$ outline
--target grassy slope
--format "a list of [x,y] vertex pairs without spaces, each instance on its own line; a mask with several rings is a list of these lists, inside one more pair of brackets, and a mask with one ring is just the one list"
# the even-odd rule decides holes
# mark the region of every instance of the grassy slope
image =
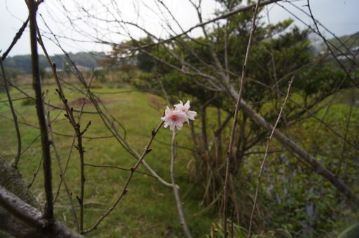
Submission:
[[[106,218],[98,230],[90,234],[89,237],[116,237],[120,236],[129,237],[181,237],[182,233],[178,221],[173,197],[172,190],[163,186],[153,178],[143,174],[136,174],[129,188],[129,192],[110,216]],[[114,117],[126,126],[129,143],[141,152],[149,138],[152,129],[158,125],[165,104],[163,100],[155,96],[126,89],[121,90],[117,89],[103,88],[94,90],[100,95],[101,99]],[[89,227],[110,205],[119,194],[129,173],[125,171],[113,169],[105,169],[86,167],[86,207],[85,214],[86,218],[85,227]],[[177,180],[180,185],[185,208],[191,229],[197,238],[208,232],[211,220],[208,214],[194,215],[201,210],[199,197],[193,194],[191,189],[194,185],[189,182],[185,168],[191,157],[191,152],[179,149],[177,164]],[[85,159],[87,163],[114,165],[129,168],[135,161],[121,147],[114,139],[101,139],[95,140],[85,139],[84,144],[86,152]],[[161,129],[153,145],[153,151],[147,156],[147,161],[160,175],[169,180],[168,171],[170,150],[167,144],[170,140],[170,134],[169,130]],[[0,102],[0,155],[5,158],[11,160],[16,152],[16,141],[8,107],[6,103]],[[40,159],[39,139],[34,144],[24,152],[20,164],[20,169],[26,181],[31,181]],[[67,172],[66,180],[72,189],[74,203],[79,192],[79,162],[77,154],[74,149]],[[62,186],[60,195],[56,203],[56,216],[67,224],[74,225],[67,196]],[[22,123],[37,125],[34,105],[23,105],[23,99],[14,103],[20,119]],[[109,135],[98,116],[85,114],[82,119],[83,126],[91,119],[92,123],[86,135],[91,136]],[[72,135],[72,131],[64,117],[62,111],[54,110],[50,114],[52,119],[57,118],[53,125],[54,132]],[[55,135],[57,148],[61,155],[62,165],[66,161],[72,141],[71,137]],[[28,147],[38,135],[38,130],[21,123],[23,150]],[[43,202],[44,198],[41,170],[31,189],[38,201]],[[47,100],[56,105],[60,105],[53,86],[48,86]],[[185,145],[189,132],[187,127],[179,133],[179,144]],[[55,158],[53,155],[54,179],[53,185],[57,188],[59,176]],[[80,97],[76,92],[67,90],[66,93],[70,101]],[[12,91],[13,98],[22,97],[18,92]],[[93,107],[86,105],[85,110],[92,111]],[[0,95],[0,101],[5,99],[4,95]],[[26,91],[31,92],[31,88],[27,86]]]

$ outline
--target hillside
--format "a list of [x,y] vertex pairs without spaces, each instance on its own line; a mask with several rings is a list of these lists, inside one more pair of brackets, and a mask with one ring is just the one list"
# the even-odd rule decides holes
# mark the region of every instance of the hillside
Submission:
[[[71,53],[69,54],[72,59],[77,65],[91,69],[95,68],[99,66],[101,61],[105,58],[105,52],[79,52],[77,53]],[[4,64],[6,69],[20,73],[31,73],[31,55],[18,55],[16,56],[8,57]],[[58,54],[51,57],[52,61],[56,64],[58,69],[63,70],[66,66],[66,62],[64,54]],[[39,55],[40,68],[43,69],[49,67],[45,55]]]
[[[340,54],[340,51],[345,52],[347,52],[347,49],[349,49],[353,52],[354,51],[358,51],[359,43],[359,31],[355,33],[354,34],[341,36],[337,38],[333,38],[329,39],[330,44],[334,46],[334,51],[339,54]],[[323,43],[321,47],[323,50],[327,48],[326,47]]]

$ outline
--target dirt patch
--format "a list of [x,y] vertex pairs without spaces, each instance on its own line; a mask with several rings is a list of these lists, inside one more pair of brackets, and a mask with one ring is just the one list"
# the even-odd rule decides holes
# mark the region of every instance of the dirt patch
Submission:
[[[89,105],[89,104],[91,105],[92,103],[90,99],[83,97],[79,98],[78,98],[70,102],[69,101],[69,106],[72,107],[82,107],[82,105]],[[97,102],[101,102],[101,100],[97,99]]]
[[156,109],[157,110],[161,110],[163,109],[165,105],[163,101],[162,99],[161,101],[161,98],[155,95],[151,94],[147,94],[147,96],[150,106]]

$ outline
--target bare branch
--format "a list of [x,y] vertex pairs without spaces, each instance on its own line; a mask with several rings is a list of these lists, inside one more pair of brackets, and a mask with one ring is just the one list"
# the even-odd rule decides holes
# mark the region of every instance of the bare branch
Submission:
[[18,32],[16,34],[7,50],[3,53],[1,57],[1,61],[3,61],[5,60],[7,56],[10,52],[13,47],[21,37],[23,33],[26,28],[29,21],[29,18],[26,19],[26,20],[20,28]]
[[8,79],[7,79],[5,70],[4,68],[2,59],[0,59],[0,64],[3,81],[4,82],[4,86],[8,101],[12,116],[16,133],[17,143],[17,153],[14,160],[13,165],[13,167],[17,169],[21,154],[22,147],[20,130],[16,112],[15,111],[13,103],[9,89]]
[[[151,137],[149,141],[145,147],[143,152],[139,159],[136,163],[131,169],[130,174],[126,181],[120,194],[111,207],[102,215],[97,220],[89,229],[83,231],[83,235],[84,234],[88,233],[96,229],[105,218],[116,208],[119,203],[127,193],[128,191],[128,187],[132,179],[134,174],[141,164],[143,164],[143,161],[148,153],[150,153],[152,149],[150,148],[155,137],[162,126],[164,122],[161,122],[158,127],[153,130],[151,134]],[[172,183],[170,187],[176,186],[177,188],[177,185]]]
[[289,97],[292,84],[293,80],[293,77],[289,82],[286,96],[283,102],[276,120],[270,135],[267,140],[264,157],[260,166],[260,171],[257,178],[256,190],[255,193],[253,205],[251,213],[248,231],[248,238],[252,237],[252,224],[257,201],[258,197],[259,189],[261,178],[263,171],[267,158],[269,151],[269,147],[273,137],[274,132],[276,129],[283,112],[286,104]]
[[242,95],[244,88],[247,69],[246,69],[249,56],[252,44],[253,36],[256,28],[256,24],[257,12],[260,4],[260,0],[257,0],[256,4],[253,11],[252,26],[250,34],[248,41],[245,57],[242,69],[242,72],[240,80],[240,86],[234,114],[234,119],[231,134],[227,155],[226,162],[225,180],[224,185],[224,190],[223,192],[224,196],[223,201],[224,231],[224,236],[227,237],[227,215],[228,217],[227,211],[228,189],[228,181],[230,176],[230,172],[229,170],[231,162],[233,155],[233,149],[235,133],[238,120],[238,114],[241,107],[240,103],[242,99]]
[[60,223],[56,222],[52,223],[48,223],[48,220],[44,219],[44,215],[39,211],[37,209],[26,203],[15,195],[8,191],[0,185],[0,205],[3,207],[19,219],[32,227],[39,229],[40,238],[42,234],[46,237],[51,236],[49,237],[70,238],[79,238],[82,236],[77,235],[67,228]]
[[39,123],[41,135],[42,153],[43,158],[44,180],[44,184],[46,196],[46,203],[44,215],[47,220],[51,221],[54,219],[53,208],[52,179],[51,161],[50,148],[50,142],[48,137],[48,133],[46,120],[45,115],[43,98],[39,68],[39,60],[37,46],[37,30],[36,15],[38,4],[35,0],[28,0],[29,6],[30,29],[31,51],[32,64],[33,84],[33,88],[35,92],[36,98],[36,103],[37,115]]

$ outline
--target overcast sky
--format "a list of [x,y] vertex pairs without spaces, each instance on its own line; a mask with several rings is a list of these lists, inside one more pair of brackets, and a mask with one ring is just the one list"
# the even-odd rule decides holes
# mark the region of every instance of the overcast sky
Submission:
[[[168,24],[172,26],[175,32],[180,32],[180,28],[172,21],[170,16],[156,0],[116,0],[117,5],[111,4],[111,0],[45,0],[40,8],[40,12],[56,35],[79,40],[75,42],[61,38],[61,43],[66,50],[71,52],[86,51],[110,51],[109,46],[92,43],[97,38],[115,42],[128,39],[128,33],[135,37],[141,36],[141,32],[132,28],[124,28],[112,23],[85,17],[84,9],[95,16],[107,20],[119,19],[127,21],[135,22],[145,28],[158,37],[166,38],[169,34]],[[359,0],[311,0],[312,10],[317,19],[338,36],[359,32]],[[0,0],[0,21],[1,27],[0,50],[5,50],[9,45],[13,37],[27,16],[27,10],[24,0]],[[187,0],[163,0],[182,26],[185,30],[198,23],[196,13]],[[267,8],[270,22],[274,23],[293,16],[280,6],[272,5]],[[10,55],[26,54],[30,52],[29,48],[28,31],[25,34],[12,51]],[[219,8],[219,4],[212,0],[203,0],[203,13],[205,20],[214,16],[214,10]],[[282,5],[308,24],[312,25],[311,19],[287,3],[282,3]],[[47,42],[47,48],[51,54],[60,53],[59,49],[51,42]],[[304,6],[306,1],[292,0],[302,10],[307,10]],[[37,19],[44,32],[48,32],[41,19]],[[296,24],[302,27],[306,27],[297,20]],[[71,19],[73,25],[69,24]],[[329,37],[329,33],[324,34]],[[66,3],[65,7],[62,3]]]

